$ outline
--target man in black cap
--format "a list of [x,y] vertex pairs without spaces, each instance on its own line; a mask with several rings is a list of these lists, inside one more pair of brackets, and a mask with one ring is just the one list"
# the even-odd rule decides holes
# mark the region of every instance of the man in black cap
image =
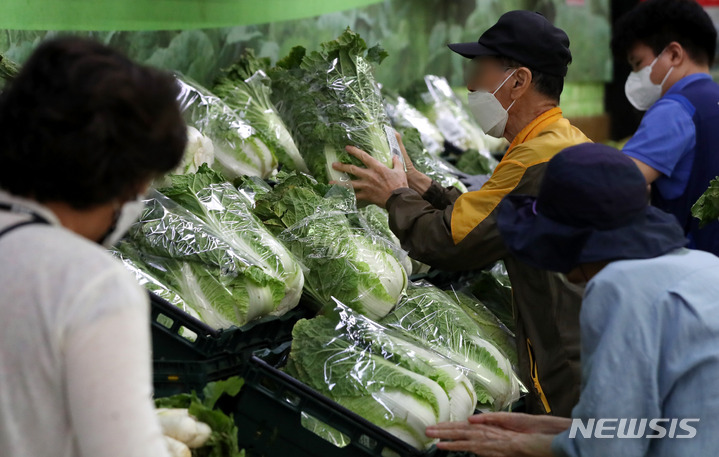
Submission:
[[631,159],[612,147],[588,143],[568,148],[550,161],[538,196],[508,196],[499,207],[498,226],[508,248],[517,258],[537,267],[565,273],[570,280],[587,283],[580,316],[581,332],[582,391],[578,405],[572,410],[572,419],[530,416],[516,413],[489,413],[471,417],[469,421],[443,424],[427,429],[428,436],[451,440],[437,445],[442,449],[468,451],[487,456],[645,456],[716,455],[719,444],[719,350],[719,258],[709,253],[686,249],[687,240],[675,217],[649,205],[644,175]]
[[474,43],[451,44],[449,48],[472,60],[472,71],[467,78],[470,108],[487,134],[505,138],[511,142],[509,149],[489,180],[480,190],[462,194],[455,188],[444,188],[413,168],[406,156],[407,172],[397,167],[389,169],[358,149],[348,146],[347,151],[364,162],[366,169],[351,165],[335,164],[335,168],[353,175],[358,179],[352,182],[358,198],[387,208],[391,227],[411,257],[437,268],[448,270],[473,270],[503,259],[512,283],[520,377],[529,390],[527,411],[568,417],[578,398],[580,374],[578,315],[582,289],[568,283],[562,276],[526,264],[508,252],[498,232],[496,207],[504,196],[515,193],[536,195],[548,161],[564,147],[590,141],[564,118],[558,104],[571,55],[567,36],[538,13],[526,11],[513,11],[505,14]]

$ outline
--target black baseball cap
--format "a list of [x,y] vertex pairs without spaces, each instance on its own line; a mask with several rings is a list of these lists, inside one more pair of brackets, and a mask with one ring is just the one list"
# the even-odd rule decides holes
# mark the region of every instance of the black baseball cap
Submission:
[[569,48],[570,42],[568,37],[564,31],[554,26],[541,13],[522,10],[517,10],[504,13],[496,23],[482,34],[477,42],[448,44],[450,49],[466,58],[472,58],[480,56],[501,56],[510,58],[534,70],[551,75],[565,77],[567,72],[567,68],[572,59]]

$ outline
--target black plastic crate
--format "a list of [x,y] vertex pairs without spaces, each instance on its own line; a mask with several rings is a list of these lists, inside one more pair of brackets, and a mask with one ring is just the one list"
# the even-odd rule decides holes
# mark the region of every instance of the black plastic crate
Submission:
[[[320,457],[331,456],[341,457],[396,456],[423,457],[440,455],[434,447],[424,452],[415,448],[269,364],[258,357],[252,355],[245,363],[240,374],[246,381],[238,396],[231,399],[224,397],[218,404],[226,413],[232,414],[239,430],[239,445],[252,457]],[[304,427],[302,423],[304,413],[344,434],[349,442],[343,447],[338,447]]]
[[241,366],[251,355],[254,351],[268,347],[275,347],[284,342],[290,341],[293,326],[299,319],[311,317],[314,311],[301,304],[281,317],[268,316],[254,321],[240,328],[235,327],[221,330],[215,329],[196,319],[175,306],[151,293],[151,326],[153,357],[153,381],[156,397],[163,397],[195,390],[199,392],[208,382],[220,380],[238,374]]

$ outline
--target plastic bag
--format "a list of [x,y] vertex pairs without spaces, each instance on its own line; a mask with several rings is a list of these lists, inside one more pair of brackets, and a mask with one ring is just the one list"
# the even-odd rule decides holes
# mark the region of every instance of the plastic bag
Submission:
[[272,96],[280,114],[290,129],[312,175],[323,184],[331,181],[346,182],[350,178],[344,173],[335,171],[331,166],[333,162],[353,163],[358,166],[363,166],[360,161],[350,156],[345,150],[346,145],[353,145],[363,150],[388,167],[393,167],[392,157],[396,155],[402,159],[395,135],[385,111],[379,89],[372,73],[374,63],[379,63],[386,54],[379,47],[367,48],[366,43],[355,33],[348,29],[336,40],[321,44],[319,51],[309,53],[303,48],[296,48],[270,72],[272,83]]
[[[433,441],[424,435],[426,426],[450,420],[464,420],[474,412],[477,398],[471,383],[449,359],[385,328],[337,302],[334,312],[329,315],[298,322],[293,331],[293,342],[286,370],[291,375],[341,404],[416,447],[421,448],[429,446]],[[322,436],[333,436],[332,430],[325,430]],[[339,435],[334,442],[343,442]]]
[[308,169],[293,139],[284,122],[280,117],[270,98],[271,91],[269,79],[265,72],[270,67],[269,58],[256,58],[252,49],[247,49],[236,63],[226,70],[224,75],[217,81],[212,89],[213,93],[219,95],[240,117],[248,122],[265,141],[285,169],[292,170],[297,170],[308,173]]
[[290,174],[269,193],[257,197],[255,212],[265,224],[306,267],[305,290],[320,303],[326,306],[332,306],[334,297],[366,316],[377,319],[385,315],[395,306],[407,284],[407,275],[399,257],[406,254],[383,237],[359,225],[355,198],[352,191],[339,186],[330,186],[319,183],[308,175]]
[[[229,182],[198,186],[196,193],[179,191],[180,185],[167,191],[177,202],[154,190],[140,221],[132,226],[125,241],[117,247],[120,252],[178,296],[199,315],[201,320],[216,328],[240,326],[253,319],[268,314],[280,316],[297,305],[301,295],[304,279],[300,266],[283,246],[264,227],[252,214],[248,201]],[[192,175],[172,178],[192,179]]]
[[422,173],[426,175],[444,187],[455,187],[462,192],[466,192],[467,188],[458,177],[461,173],[460,171],[440,158],[432,155],[424,148],[417,130],[413,128],[397,128],[402,135],[402,140],[406,150],[415,168]]
[[472,381],[483,409],[492,410],[504,410],[521,397],[523,387],[512,367],[512,362],[492,340],[492,335],[488,335],[460,306],[456,298],[424,281],[410,284],[407,291],[407,297],[388,315],[378,322],[386,327],[405,332],[461,366],[468,378]]
[[227,177],[231,179],[246,175],[266,178],[272,176],[276,171],[278,163],[272,151],[249,123],[229,107],[218,97],[188,78],[178,75],[177,80],[180,90],[178,100],[186,122],[211,140],[214,146],[215,166]]
[[438,127],[426,116],[408,102],[404,97],[385,91],[384,92],[384,102],[387,113],[393,125],[399,130],[410,128],[416,129],[419,133],[421,138],[421,142],[429,153],[437,157],[444,152],[444,137]]
[[512,288],[510,280],[505,266],[502,261],[499,261],[490,268],[482,271],[478,275],[466,288],[469,293],[483,303],[510,331],[515,332],[516,328],[513,305]]

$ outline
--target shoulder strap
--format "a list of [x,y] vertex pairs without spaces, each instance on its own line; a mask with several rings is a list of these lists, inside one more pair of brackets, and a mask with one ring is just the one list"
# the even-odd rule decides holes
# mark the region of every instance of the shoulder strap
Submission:
[[[0,230],[0,237],[1,237],[12,231],[17,229],[28,225],[39,224],[49,224],[49,221],[43,217],[35,213],[29,213],[32,219],[20,222]],[[13,207],[10,205],[4,203],[0,203],[0,210],[11,211]]]

